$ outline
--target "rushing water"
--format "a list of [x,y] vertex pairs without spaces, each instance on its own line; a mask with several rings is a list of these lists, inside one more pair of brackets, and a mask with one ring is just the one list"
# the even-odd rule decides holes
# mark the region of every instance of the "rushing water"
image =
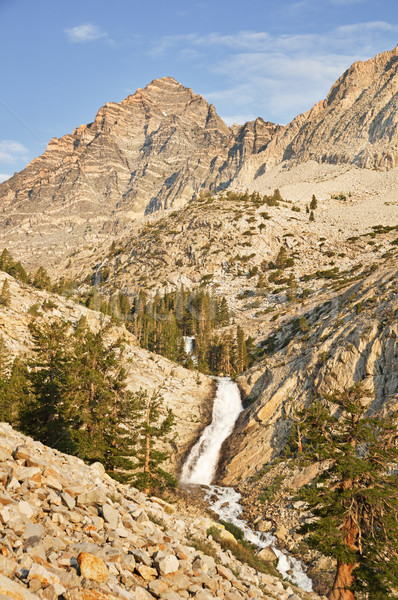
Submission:
[[299,561],[275,547],[276,538],[270,534],[252,531],[245,521],[240,518],[243,509],[239,502],[240,494],[231,487],[211,486],[217,468],[222,444],[232,432],[236,421],[242,409],[240,393],[237,385],[228,378],[218,378],[218,386],[213,408],[212,421],[210,425],[206,427],[199,440],[192,449],[183,467],[181,477],[181,483],[188,485],[203,485],[208,486],[207,499],[212,509],[223,520],[234,524],[241,528],[244,533],[245,539],[260,548],[270,546],[279,560],[277,568],[284,578],[288,578],[302,589],[306,591],[312,591],[312,582],[305,573],[303,567]]
[[195,366],[197,365],[197,358],[193,353],[194,349],[195,337],[193,336],[183,336],[184,342],[184,346],[186,354],[192,358],[192,361]]
[[216,396],[213,407],[212,422],[206,427],[197,443],[192,449],[183,467],[181,478],[181,482],[187,484],[195,484],[210,485],[213,479],[218,464],[221,447],[226,438],[232,433],[237,418],[243,407],[241,401],[240,393],[237,385],[228,378],[218,378],[218,384]]
[[191,336],[183,336],[184,342],[185,351],[187,355],[192,355],[195,337]]

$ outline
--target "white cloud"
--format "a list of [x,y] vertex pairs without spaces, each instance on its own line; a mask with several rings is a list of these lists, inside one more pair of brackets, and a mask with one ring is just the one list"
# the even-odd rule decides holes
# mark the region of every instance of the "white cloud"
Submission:
[[363,2],[367,0],[330,0],[332,5],[342,6],[347,5],[358,4]]
[[12,163],[20,159],[27,159],[29,155],[29,151],[27,147],[20,143],[16,141],[12,140],[0,140],[0,161],[7,163]]
[[[194,33],[156,38],[149,51],[154,56],[173,54],[174,58],[191,62],[193,68],[204,69],[213,76],[217,83],[211,90],[199,90],[231,122],[236,114],[244,117],[251,114],[282,123],[290,120],[299,113],[310,109],[313,104],[325,97],[333,84],[351,64],[359,60],[366,60],[374,55],[395,45],[398,26],[384,21],[368,21],[337,27],[325,32],[294,35],[289,34],[273,35],[266,31],[240,31],[226,35],[215,32],[204,35]],[[295,2],[296,9],[306,0]],[[343,0],[329,0],[329,2],[342,2]],[[349,3],[355,0],[344,0]]]
[[254,121],[257,117],[257,116],[251,113],[249,114],[236,114],[228,116],[221,116],[221,117],[225,123],[229,126],[236,124],[242,125],[249,121]]
[[11,177],[11,175],[9,174],[4,174],[0,173],[0,183],[1,183],[5,181]]
[[84,24],[71,28],[65,29],[65,33],[66,33],[70,42],[75,43],[81,43],[92,42],[101,39],[108,39],[108,36],[106,32],[101,31],[99,27],[93,24],[89,23],[88,24]]

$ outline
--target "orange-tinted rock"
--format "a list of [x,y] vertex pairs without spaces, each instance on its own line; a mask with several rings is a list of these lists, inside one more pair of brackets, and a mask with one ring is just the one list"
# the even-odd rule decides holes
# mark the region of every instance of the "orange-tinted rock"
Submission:
[[103,560],[91,554],[85,552],[81,552],[77,558],[80,568],[81,574],[84,578],[101,583],[106,582],[109,576],[109,571],[106,565]]

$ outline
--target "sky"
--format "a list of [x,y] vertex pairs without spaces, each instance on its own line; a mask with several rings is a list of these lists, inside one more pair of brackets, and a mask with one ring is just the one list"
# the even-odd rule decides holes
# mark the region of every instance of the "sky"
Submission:
[[355,61],[368,59],[380,52],[394,48],[398,42],[398,0],[190,0],[67,0],[0,0],[0,50],[1,54],[0,113],[0,182],[6,179],[44,151],[50,139],[70,133],[80,124],[92,122],[98,110],[106,101],[118,102],[156,78],[170,75],[215,105],[217,112],[229,125],[261,117],[265,120],[285,124],[325,97],[334,81]]

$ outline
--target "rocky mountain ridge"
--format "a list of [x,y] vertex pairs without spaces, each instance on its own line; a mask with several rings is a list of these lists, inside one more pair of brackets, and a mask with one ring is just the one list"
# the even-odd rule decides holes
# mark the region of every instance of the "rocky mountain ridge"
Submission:
[[312,162],[318,165],[343,164],[360,167],[360,176],[366,181],[371,169],[395,169],[397,157],[397,47],[368,61],[356,63],[334,84],[327,98],[283,128],[259,119],[241,126],[227,127],[213,107],[202,98],[170,78],[156,80],[119,103],[108,103],[99,110],[93,123],[79,126],[72,134],[51,141],[43,155],[33,160],[27,168],[0,185],[0,203],[2,214],[0,225],[5,244],[28,264],[52,267],[72,252],[98,246],[125,234],[134,235],[144,215],[173,208],[178,210],[202,191],[218,191],[229,187],[261,190],[272,182],[276,188],[291,168],[300,164],[312,176]]

